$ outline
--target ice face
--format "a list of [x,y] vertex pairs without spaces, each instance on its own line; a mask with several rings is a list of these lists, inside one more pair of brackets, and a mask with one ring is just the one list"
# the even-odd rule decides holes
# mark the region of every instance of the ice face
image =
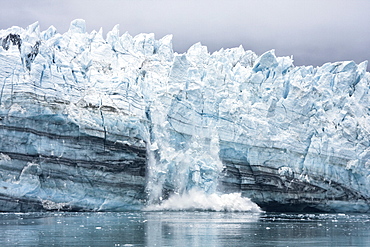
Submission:
[[295,67],[291,57],[276,57],[273,49],[259,56],[241,47],[220,50],[211,54],[200,43],[194,44],[184,55],[173,52],[170,34],[157,41],[153,34],[140,34],[134,37],[126,33],[120,36],[117,25],[104,38],[102,30],[87,33],[84,20],[74,20],[66,33],[58,34],[53,26],[41,33],[37,22],[24,29],[16,27],[0,31],[0,122],[1,126],[0,161],[0,193],[5,196],[0,201],[4,211],[69,209],[74,210],[119,210],[140,208],[145,204],[160,203],[172,195],[189,195],[189,191],[209,195],[238,192],[268,210],[309,210],[365,212],[369,210],[369,116],[369,75],[366,61],[358,65],[351,61],[328,63],[320,67]]

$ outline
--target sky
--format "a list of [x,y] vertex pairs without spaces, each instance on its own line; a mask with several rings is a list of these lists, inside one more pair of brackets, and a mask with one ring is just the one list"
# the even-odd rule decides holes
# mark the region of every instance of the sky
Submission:
[[154,33],[158,40],[168,34],[173,34],[173,49],[178,53],[186,52],[191,45],[200,42],[208,47],[208,52],[213,52],[223,48],[232,48],[242,45],[245,50],[251,50],[259,55],[274,48],[277,56],[293,56],[295,65],[309,65],[320,66],[327,62],[352,60],[358,63],[370,59],[370,0],[365,0],[62,0],[0,0],[0,29],[6,29],[12,26],[19,26],[25,28],[38,20],[41,30],[45,30],[52,25],[56,27],[59,33],[67,32],[71,21],[78,18],[86,21],[87,31],[98,30],[102,27],[105,34],[118,23],[122,34],[127,31],[133,36],[142,33]]

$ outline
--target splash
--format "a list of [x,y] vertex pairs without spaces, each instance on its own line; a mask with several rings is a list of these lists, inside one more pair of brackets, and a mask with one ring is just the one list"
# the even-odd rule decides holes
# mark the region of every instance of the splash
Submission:
[[164,211],[168,210],[173,211],[214,211],[237,212],[253,212],[255,213],[262,212],[260,208],[254,203],[250,199],[242,197],[240,193],[221,194],[221,195],[215,193],[209,194],[199,190],[194,189],[182,194],[173,194],[169,199],[164,201],[160,204],[156,204],[148,205],[143,211]]
[[[207,129],[199,125],[199,113],[194,109],[197,109],[197,97],[192,100],[187,96],[179,95],[175,101],[170,101],[172,105],[179,104],[177,108],[177,114],[186,116],[188,133],[186,135],[176,131],[170,131],[170,129],[175,128],[175,122],[170,123],[169,117],[174,113],[169,112],[168,102],[163,97],[153,100],[146,112],[149,120],[153,123],[148,130],[147,151],[148,162],[147,167],[147,184],[146,191],[148,195],[147,207],[143,210],[148,211],[163,211],[167,210],[174,211],[216,211],[239,212],[261,212],[260,208],[248,198],[242,198],[241,193],[221,194],[217,191],[219,177],[224,167],[219,155],[220,150],[219,123],[219,118],[210,118],[202,121],[206,121]],[[185,113],[190,110],[193,114],[188,115]],[[171,193],[168,199],[164,200],[162,199]]]

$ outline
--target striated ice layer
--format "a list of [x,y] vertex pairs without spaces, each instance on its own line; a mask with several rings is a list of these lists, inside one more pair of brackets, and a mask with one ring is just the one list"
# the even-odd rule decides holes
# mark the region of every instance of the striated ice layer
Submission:
[[367,62],[356,64],[351,61],[324,64],[320,67],[295,67],[291,57],[276,57],[273,50],[259,56],[240,47],[209,53],[206,47],[197,42],[184,55],[173,52],[170,34],[157,41],[152,34],[140,34],[134,37],[126,33],[120,36],[118,25],[103,38],[102,31],[87,33],[84,20],[74,20],[66,33],[58,34],[53,26],[41,32],[36,22],[25,29],[14,27],[0,32],[0,211],[75,210],[111,211],[116,210],[140,209],[147,205],[168,205],[179,196],[185,199],[190,190],[219,197],[223,194],[239,195],[249,198],[264,210],[287,211],[369,212],[370,187],[369,168],[370,161],[369,74],[366,70]]

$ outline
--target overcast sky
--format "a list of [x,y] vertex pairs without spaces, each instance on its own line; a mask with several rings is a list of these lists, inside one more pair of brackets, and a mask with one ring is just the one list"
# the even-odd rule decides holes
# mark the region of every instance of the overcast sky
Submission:
[[242,45],[247,50],[252,50],[259,54],[274,48],[278,56],[293,56],[296,65],[311,65],[318,66],[329,61],[353,60],[358,63],[370,59],[370,0],[224,0],[71,0],[0,0],[1,5],[0,14],[0,30],[16,25],[24,28],[38,20],[42,31],[54,24],[60,34],[66,32],[72,20],[78,18],[86,19],[87,31],[97,30],[102,26],[105,34],[116,24],[120,25],[121,34],[127,31],[132,35],[144,32],[155,33],[156,38],[160,39],[167,34],[173,34],[173,49],[178,52],[185,52],[192,44],[199,42],[207,46],[209,51],[213,52],[222,48],[230,48]]

